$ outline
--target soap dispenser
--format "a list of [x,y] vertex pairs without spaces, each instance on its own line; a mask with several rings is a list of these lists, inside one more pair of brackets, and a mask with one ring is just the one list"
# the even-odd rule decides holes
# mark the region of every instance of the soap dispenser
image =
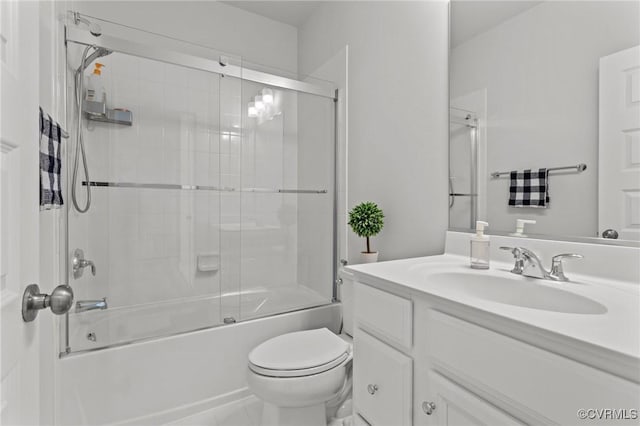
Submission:
[[106,103],[106,93],[104,87],[102,83],[101,69],[104,65],[100,63],[96,63],[92,74],[88,77],[87,86],[87,90],[86,99],[89,101],[93,101],[97,102]]
[[524,228],[525,224],[536,224],[536,220],[517,219],[516,224],[516,229],[514,233],[510,233],[510,236],[521,237],[526,237],[528,236],[524,234]]
[[489,236],[484,235],[484,228],[490,225],[486,222],[482,221],[476,221],[476,234],[471,237],[470,244],[470,267],[476,269],[489,269],[490,255],[489,246],[490,248],[490,241]]

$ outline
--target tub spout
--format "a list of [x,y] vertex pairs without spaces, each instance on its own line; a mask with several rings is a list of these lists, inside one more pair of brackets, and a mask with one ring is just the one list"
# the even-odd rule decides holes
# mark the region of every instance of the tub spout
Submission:
[[103,310],[108,308],[106,297],[99,300],[87,300],[77,301],[76,306],[75,312],[78,313],[98,309]]

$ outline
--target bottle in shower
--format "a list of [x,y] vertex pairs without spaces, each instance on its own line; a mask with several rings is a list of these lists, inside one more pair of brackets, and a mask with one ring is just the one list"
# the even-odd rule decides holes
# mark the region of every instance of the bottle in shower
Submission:
[[488,223],[483,221],[476,221],[476,234],[471,237],[470,244],[470,267],[476,269],[489,269],[490,259],[490,237],[484,234],[484,228],[488,226]]
[[88,78],[87,85],[86,100],[91,101],[104,103],[106,100],[105,91],[102,79],[102,71],[101,69],[104,65],[100,63],[96,63],[94,69],[92,73]]

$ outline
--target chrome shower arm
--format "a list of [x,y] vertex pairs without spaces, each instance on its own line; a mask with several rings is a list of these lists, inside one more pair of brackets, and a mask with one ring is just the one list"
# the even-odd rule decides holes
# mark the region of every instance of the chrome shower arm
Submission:
[[102,34],[102,31],[100,25],[96,24],[81,16],[80,12],[74,11],[72,13],[73,20],[75,25],[79,25],[81,23],[86,24],[90,32],[93,36],[98,37]]

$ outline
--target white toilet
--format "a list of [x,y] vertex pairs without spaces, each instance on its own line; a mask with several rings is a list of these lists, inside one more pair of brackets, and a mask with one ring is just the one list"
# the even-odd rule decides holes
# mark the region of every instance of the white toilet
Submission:
[[341,298],[343,305],[343,335],[339,336],[325,328],[288,333],[270,339],[255,347],[249,355],[248,384],[252,392],[263,400],[262,426],[327,426],[327,403],[333,404],[351,389],[351,361],[353,356],[350,336],[352,332],[351,299],[353,282],[350,274],[342,272]]

